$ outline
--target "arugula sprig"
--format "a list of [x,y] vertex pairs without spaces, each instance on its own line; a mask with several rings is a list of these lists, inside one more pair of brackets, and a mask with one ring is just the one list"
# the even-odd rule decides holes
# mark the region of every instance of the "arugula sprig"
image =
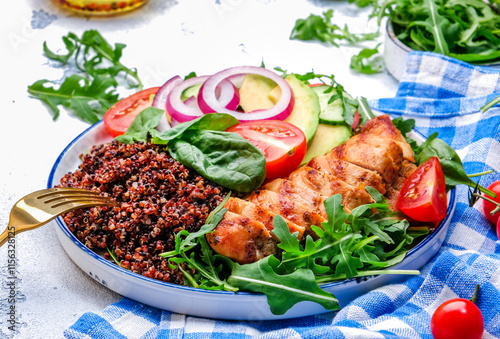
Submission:
[[127,87],[141,90],[143,86],[136,69],[126,67],[120,61],[125,44],[117,43],[113,47],[97,30],[87,30],[79,37],[71,32],[61,38],[67,51],[60,54],[54,52],[48,48],[46,41],[43,45],[43,50],[46,57],[60,63],[70,69],[73,65],[78,71],[65,79],[59,86],[57,81],[43,80],[37,81],[28,87],[28,92],[34,97],[44,102],[55,120],[60,116],[59,105],[68,109],[79,118],[86,122],[93,123],[99,121],[107,110],[118,101],[118,96],[115,92],[121,82],[120,74],[127,83]]
[[319,15],[311,14],[305,19],[297,19],[290,35],[290,39],[303,40],[303,41],[314,40],[320,41],[324,43],[329,43],[339,48],[339,41],[346,41],[352,44],[374,39],[379,35],[379,31],[372,33],[365,33],[355,34],[350,32],[347,25],[341,27],[332,22],[334,12],[332,8]]
[[[311,84],[311,80],[318,80],[328,87],[323,93],[332,94],[327,104],[329,104],[339,99],[341,100],[341,106],[343,110],[343,116],[346,124],[352,127],[356,111],[360,112],[360,120],[359,124],[360,126],[370,119],[374,117],[374,115],[369,107],[366,99],[362,97],[355,99],[349,96],[342,85],[335,80],[335,76],[333,75],[318,74],[313,71],[303,74],[298,74],[294,73],[299,80],[307,84]],[[282,73],[282,77],[286,77],[289,73],[285,70],[279,67],[274,67],[275,70]]]

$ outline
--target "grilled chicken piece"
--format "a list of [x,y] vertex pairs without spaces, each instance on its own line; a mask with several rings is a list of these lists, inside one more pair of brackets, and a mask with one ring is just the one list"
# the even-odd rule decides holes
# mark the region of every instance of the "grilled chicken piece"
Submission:
[[272,191],[264,189],[259,189],[259,190],[251,194],[248,200],[261,207],[272,212],[280,215],[286,219],[291,221],[298,225],[304,226],[307,232],[310,232],[310,226],[313,225],[319,226],[327,220],[319,214],[311,210],[308,206],[285,195],[281,195]]
[[[322,215],[326,218],[326,213],[324,209],[323,201],[330,196],[337,194],[341,194],[343,198],[342,203],[347,212],[349,212],[360,205],[369,203],[374,201],[364,188],[364,186],[358,182],[359,187],[351,185],[343,181],[327,172],[322,172],[308,166],[304,166],[290,173],[289,180],[295,183],[299,190],[306,188],[312,191],[318,192],[322,198],[321,209]],[[300,195],[300,190],[296,193]]]
[[386,190],[385,183],[380,175],[376,172],[369,170],[348,162],[325,155],[313,158],[308,164],[308,166],[315,169],[320,172],[332,174],[330,175],[341,180],[348,184],[355,186],[364,186],[362,187],[370,186],[374,188],[382,194],[385,194]]
[[343,144],[333,149],[328,155],[333,158],[343,160],[376,172],[383,178],[387,186],[391,186],[397,178],[403,160],[401,147],[395,142],[389,139],[379,137],[368,133],[356,135]]
[[[230,197],[224,206],[229,211],[241,215],[249,217],[251,219],[257,220],[263,224],[270,233],[274,228],[273,223],[273,219],[276,214],[257,205],[253,203],[239,198]],[[303,235],[305,228],[285,219],[289,229],[292,234],[298,231],[298,238],[301,239]],[[272,237],[274,235],[271,233]]]
[[410,145],[406,141],[401,133],[394,125],[388,115],[383,115],[372,119],[365,123],[360,129],[359,134],[369,133],[373,135],[392,140],[398,144],[401,148],[403,152],[404,159],[413,162],[415,162],[413,151]]
[[306,205],[311,210],[321,215],[326,219],[326,214],[324,210],[323,201],[329,196],[325,195],[322,195],[318,192],[309,188],[310,187],[298,185],[292,180],[278,178],[280,179],[275,179],[267,183],[262,188],[277,193],[282,201],[284,196],[284,198],[299,202],[304,205]]
[[207,240],[211,247],[218,253],[234,260],[241,264],[251,263],[259,260],[271,254],[276,253],[276,243],[267,229],[262,223],[251,218],[227,211],[221,221],[214,230],[206,235]]

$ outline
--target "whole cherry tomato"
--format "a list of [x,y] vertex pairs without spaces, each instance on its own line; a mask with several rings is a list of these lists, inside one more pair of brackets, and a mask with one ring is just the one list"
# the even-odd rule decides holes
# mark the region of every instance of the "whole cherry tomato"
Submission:
[[[491,211],[495,209],[497,206],[489,201],[483,200],[483,210],[486,218],[494,224],[496,224],[498,220],[500,217],[500,211],[495,213],[494,215],[491,215]],[[496,198],[487,197],[496,202],[500,203],[500,181],[496,181],[489,185],[488,188],[490,190],[497,194]]]
[[497,235],[500,241],[500,217],[497,221],[496,230]]
[[445,302],[438,307],[432,316],[430,325],[432,334],[435,339],[477,339],[481,338],[484,328],[484,320],[481,312],[477,306],[470,300],[459,298],[455,298]]

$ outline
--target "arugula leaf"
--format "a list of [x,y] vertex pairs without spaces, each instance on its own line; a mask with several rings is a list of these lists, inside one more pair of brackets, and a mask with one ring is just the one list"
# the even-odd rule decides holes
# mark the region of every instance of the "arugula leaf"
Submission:
[[40,100],[48,106],[55,121],[60,113],[58,106],[61,105],[65,107],[81,119],[92,124],[102,119],[105,112],[117,101],[118,95],[113,92],[117,84],[115,79],[104,76],[97,76],[91,81],[80,75],[75,74],[66,78],[57,90],[53,83],[47,80],[40,80],[28,87],[28,92],[34,97]]
[[59,88],[57,88],[57,81],[39,80],[28,87],[28,92],[35,98],[39,99],[47,105],[55,121],[60,113],[58,106],[66,107],[77,117],[87,122],[92,123],[99,121],[107,110],[118,101],[118,96],[115,91],[120,82],[118,76],[121,72],[127,79],[132,78],[133,82],[127,82],[130,88],[138,87],[140,91],[143,86],[136,69],[131,69],[123,65],[120,61],[125,44],[116,43],[114,49],[97,30],[88,30],[83,33],[81,38],[71,32],[62,37],[66,49],[66,53],[58,54],[49,49],[45,41],[43,45],[43,50],[46,57],[65,65],[74,64],[82,74],[72,74],[64,80]]
[[414,129],[415,125],[415,120],[413,119],[406,119],[406,120],[401,117],[396,117],[398,118],[392,119],[392,121],[394,125],[401,133],[406,140],[408,144],[410,144],[415,156],[417,156],[420,151],[420,149],[418,145],[415,140],[409,137],[407,137],[407,134],[411,132]]
[[379,26],[383,17],[388,15],[398,39],[411,48],[417,50],[431,51],[447,55],[467,62],[482,63],[500,58],[500,17],[497,6],[491,1],[469,0],[386,0],[382,7],[378,10]]
[[335,310],[339,308],[338,300],[330,293],[325,291],[319,287],[312,272],[306,269],[299,269],[290,274],[280,275],[275,272],[273,267],[278,260],[272,255],[251,264],[241,265],[234,263],[231,274],[227,280],[230,284],[238,287],[243,290],[262,293],[266,294],[268,303],[273,314],[279,315],[283,314],[294,305],[301,301],[312,301],[317,303],[329,310]]
[[380,45],[379,43],[374,49],[366,48],[362,49],[357,55],[352,56],[350,66],[350,68],[360,73],[369,74],[373,74],[381,72],[383,69],[382,61],[382,57],[379,53],[378,48]]
[[352,44],[375,39],[379,34],[379,32],[369,33],[354,34],[349,31],[347,25],[342,28],[337,25],[332,23],[333,13],[333,9],[330,9],[322,13],[322,16],[311,14],[305,19],[297,19],[290,35],[290,39],[293,39],[306,41],[315,40],[325,43],[329,43],[339,48],[338,41],[344,40]]

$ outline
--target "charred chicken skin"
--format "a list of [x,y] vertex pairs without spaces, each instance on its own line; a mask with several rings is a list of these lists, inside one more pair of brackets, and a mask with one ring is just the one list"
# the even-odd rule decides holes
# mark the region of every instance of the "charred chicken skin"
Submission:
[[371,186],[385,196],[392,210],[396,210],[396,201],[404,181],[416,168],[412,149],[400,132],[393,124],[388,114],[373,118],[361,127],[359,132],[344,143],[334,148],[327,154],[313,158],[307,165],[298,168],[285,178],[279,178],[266,182],[257,190],[245,198],[230,198],[224,206],[228,211],[213,232],[207,235],[208,242],[215,251],[242,264],[254,262],[276,252],[276,240],[272,233],[273,229],[272,220],[277,213],[283,217],[292,233],[298,232],[299,239],[308,234],[312,234],[311,225],[320,226],[327,218],[323,204],[324,200],[335,194],[341,194],[344,207],[348,213],[356,207],[374,201],[364,188]]

